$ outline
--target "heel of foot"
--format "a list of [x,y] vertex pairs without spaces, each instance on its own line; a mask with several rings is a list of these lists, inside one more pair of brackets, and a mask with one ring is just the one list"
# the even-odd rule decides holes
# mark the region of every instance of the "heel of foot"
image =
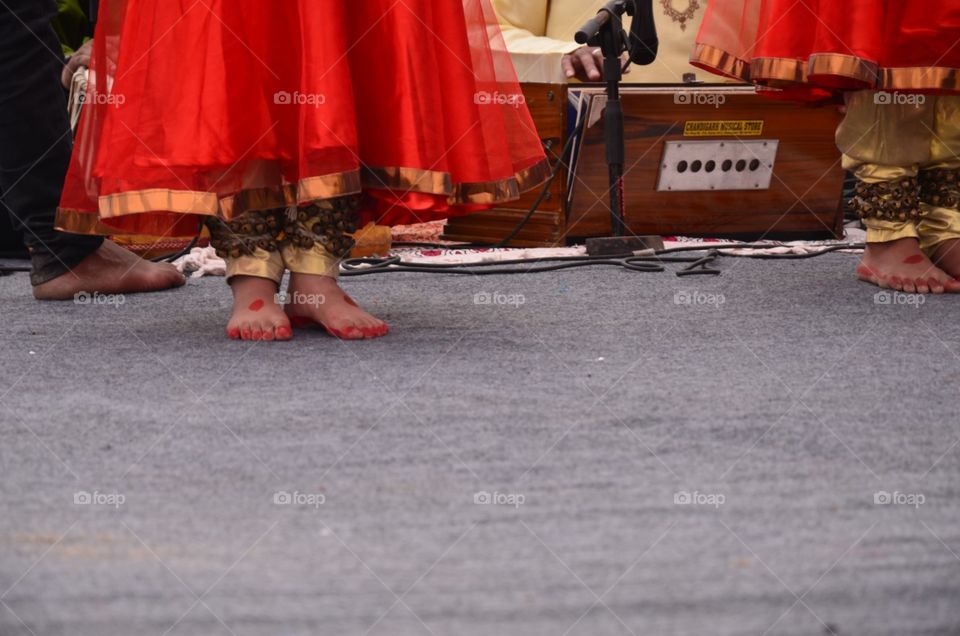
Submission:
[[859,279],[877,285],[879,284],[879,278],[875,271],[865,265],[859,264],[856,269],[856,274]]

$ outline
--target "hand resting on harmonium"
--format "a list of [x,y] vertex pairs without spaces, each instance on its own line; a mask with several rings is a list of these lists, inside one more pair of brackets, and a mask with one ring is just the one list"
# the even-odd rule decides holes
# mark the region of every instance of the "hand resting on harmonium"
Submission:
[[[595,47],[584,46],[562,57],[561,63],[566,77],[571,79],[575,78],[585,82],[597,82],[603,80],[603,57],[600,47]],[[624,73],[629,73],[629,67]],[[626,55],[623,60],[626,61]]]

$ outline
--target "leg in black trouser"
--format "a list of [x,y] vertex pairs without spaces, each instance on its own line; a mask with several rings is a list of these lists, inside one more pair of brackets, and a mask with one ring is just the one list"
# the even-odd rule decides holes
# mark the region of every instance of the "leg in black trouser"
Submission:
[[55,0],[4,0],[0,7],[0,73],[4,86],[0,93],[0,193],[0,209],[11,215],[14,226],[22,231],[32,259],[31,283],[37,285],[58,277],[74,267],[101,245],[103,238],[63,233],[54,230],[54,220],[70,158],[72,144],[65,95],[60,83],[60,76],[64,63],[60,46],[50,22],[56,11]]

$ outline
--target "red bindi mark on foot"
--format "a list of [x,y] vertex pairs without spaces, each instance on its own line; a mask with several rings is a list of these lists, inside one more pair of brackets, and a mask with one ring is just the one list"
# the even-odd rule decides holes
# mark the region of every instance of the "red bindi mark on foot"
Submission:
[[265,305],[264,301],[261,299],[256,299],[248,306],[248,310],[256,312],[261,310]]
[[913,265],[921,263],[925,260],[925,256],[918,254],[910,256],[903,260],[903,264]]

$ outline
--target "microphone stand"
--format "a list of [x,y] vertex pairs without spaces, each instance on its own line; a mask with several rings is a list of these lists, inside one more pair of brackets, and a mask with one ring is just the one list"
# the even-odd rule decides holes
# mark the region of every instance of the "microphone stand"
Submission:
[[661,237],[649,236],[643,237],[627,236],[624,172],[626,158],[625,139],[625,118],[619,88],[623,75],[623,53],[628,51],[628,42],[622,23],[622,15],[637,16],[634,0],[612,0],[576,34],[576,41],[581,44],[600,47],[604,60],[603,66],[607,98],[604,118],[606,155],[609,171],[609,210],[613,238],[592,238],[586,240],[587,252],[592,255],[618,255],[645,249],[662,249],[663,243]]

